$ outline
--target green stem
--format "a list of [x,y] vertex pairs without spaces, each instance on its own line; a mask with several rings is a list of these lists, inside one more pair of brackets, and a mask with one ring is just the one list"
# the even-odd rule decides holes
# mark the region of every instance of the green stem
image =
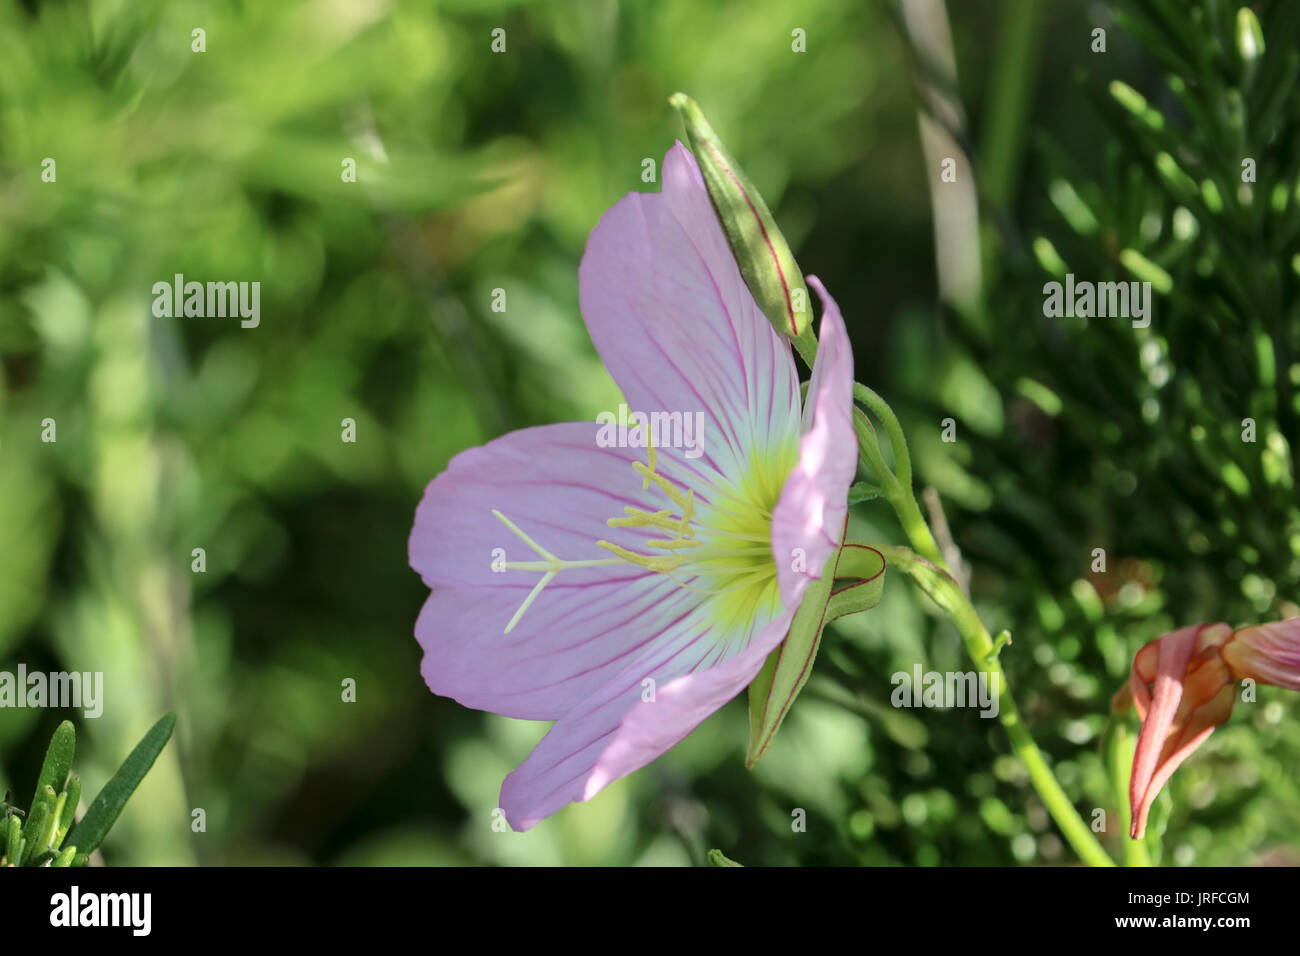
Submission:
[[1040,798],[1070,844],[1083,861],[1094,866],[1113,866],[1114,862],[1099,843],[1062,788],[1024,723],[998,658],[994,653],[994,642],[960,587],[941,564],[927,561],[908,548],[871,544],[884,554],[887,562],[911,575],[918,583],[951,617],[975,666],[986,675],[988,686],[996,689],[999,703],[998,715],[1010,739],[1013,750],[1023,763]]
[[889,413],[879,415],[891,439],[896,467],[900,475],[907,478],[906,485],[885,463],[879,449],[874,429],[866,415],[860,409],[854,408],[854,426],[858,439],[862,464],[875,476],[887,499],[893,507],[909,539],[920,553],[937,564],[943,565],[941,552],[919,508],[911,487],[911,467],[905,439],[896,417],[876,394],[862,385],[855,384],[855,397],[868,396],[875,411],[874,403],[878,403]]
[[1125,866],[1149,867],[1151,863],[1145,840],[1135,840],[1130,837],[1131,813],[1127,788],[1134,756],[1135,743],[1132,739],[1128,728],[1123,721],[1116,721],[1112,731],[1115,736],[1110,752],[1113,763],[1108,769],[1115,786],[1115,799],[1120,817],[1120,831]]
[[863,402],[878,416],[891,440],[897,474],[885,465],[874,429],[862,410],[854,408],[854,423],[863,464],[872,472],[897,515],[915,551],[909,548],[871,544],[892,564],[906,572],[950,615],[972,660],[998,693],[1000,718],[1015,752],[1026,768],[1038,795],[1081,860],[1093,866],[1115,865],[1064,792],[1023,721],[994,648],[994,643],[971,603],[949,571],[929,527],[922,516],[911,487],[911,462],[900,424],[885,400],[867,387],[855,383],[855,398]]

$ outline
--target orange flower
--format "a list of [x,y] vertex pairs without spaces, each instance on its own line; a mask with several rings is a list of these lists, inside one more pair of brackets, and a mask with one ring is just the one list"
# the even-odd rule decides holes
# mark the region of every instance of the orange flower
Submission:
[[1143,837],[1150,806],[1173,772],[1231,713],[1238,682],[1249,679],[1300,691],[1300,617],[1234,631],[1224,623],[1185,627],[1144,645],[1135,656],[1130,681],[1132,698],[1142,722],[1131,774],[1132,838]]

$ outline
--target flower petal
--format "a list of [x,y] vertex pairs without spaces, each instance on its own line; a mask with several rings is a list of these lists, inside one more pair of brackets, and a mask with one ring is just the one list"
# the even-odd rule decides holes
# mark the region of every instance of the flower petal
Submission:
[[[709,666],[699,667],[696,659],[712,642],[694,642],[648,668],[631,668],[618,675],[582,704],[560,719],[524,762],[504,780],[500,803],[512,828],[524,831],[568,803],[587,801],[611,782],[647,765],[689,735],[706,718],[743,690],[758,672],[769,652],[783,639],[792,617],[787,611],[752,634],[743,650]],[[644,700],[646,678],[654,680],[654,701]]]
[[1217,656],[1209,656],[1185,681],[1182,701],[1167,737],[1162,743],[1156,768],[1138,804],[1134,805],[1131,835],[1140,839],[1144,834],[1150,808],[1162,788],[1177,769],[1208,737],[1217,726],[1229,719],[1234,701],[1234,688],[1226,681],[1227,673]]
[[607,527],[604,519],[621,515],[624,505],[654,511],[664,503],[643,488],[631,462],[645,459],[643,450],[598,447],[596,423],[572,423],[522,430],[459,454],[429,486],[419,506],[409,544],[410,562],[433,592],[416,623],[416,635],[425,653],[421,671],[431,691],[473,707],[524,719],[556,719],[651,648],[652,642],[702,601],[701,595],[680,588],[666,576],[626,564],[563,570],[535,600],[508,635],[503,630],[542,576],[542,571],[493,571],[494,559],[503,555],[509,562],[542,560],[492,514],[495,508],[546,550],[566,560],[609,559],[612,555],[594,544],[602,538],[636,551],[642,550],[641,536],[633,529]]
[[[1136,708],[1142,721],[1130,779],[1131,837],[1140,838],[1145,830],[1149,810],[1161,788],[1177,768],[1232,711],[1233,698],[1229,671],[1220,656],[1220,648],[1232,630],[1224,623],[1185,627],[1146,644],[1135,657],[1130,683]],[[1149,693],[1146,684],[1153,681],[1154,689]]]
[[[1134,816],[1132,830],[1135,835],[1144,831],[1147,812],[1155,794],[1147,796],[1158,761],[1182,697],[1184,675],[1195,648],[1200,626],[1189,626],[1163,636],[1155,642],[1157,659],[1154,688],[1149,705],[1145,706],[1146,691],[1143,676],[1138,673],[1136,657],[1131,682],[1134,688],[1134,697],[1143,721],[1138,740],[1130,780],[1130,801]],[[1142,693],[1137,692],[1140,684]]]
[[705,414],[703,460],[720,474],[735,479],[755,452],[792,442],[798,432],[799,396],[798,381],[790,348],[759,310],[738,269],[718,221],[693,156],[678,142],[664,158],[662,193],[631,193],[608,210],[591,234],[579,271],[581,307],[593,344],[633,410]]
[[1257,681],[1300,691],[1300,618],[1291,618],[1286,620],[1258,625],[1237,631],[1223,648],[1222,655],[1237,680],[1251,678]]
[[848,511],[847,496],[857,469],[858,449],[852,418],[853,388],[853,354],[839,308],[815,276],[807,276],[808,285],[816,291],[823,304],[818,350],[805,405],[798,465],[786,481],[773,514],[772,545],[782,600],[786,607],[794,610],[809,582],[819,578],[826,563],[839,547]]

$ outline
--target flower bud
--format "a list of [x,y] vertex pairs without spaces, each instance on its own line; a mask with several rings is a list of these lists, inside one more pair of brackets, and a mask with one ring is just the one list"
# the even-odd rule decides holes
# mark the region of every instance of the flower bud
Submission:
[[743,277],[760,308],[778,332],[793,339],[803,335],[811,320],[809,298],[802,274],[761,196],[720,141],[694,101],[682,93],[675,93],[669,101],[682,115],[691,149],[694,153],[713,205]]

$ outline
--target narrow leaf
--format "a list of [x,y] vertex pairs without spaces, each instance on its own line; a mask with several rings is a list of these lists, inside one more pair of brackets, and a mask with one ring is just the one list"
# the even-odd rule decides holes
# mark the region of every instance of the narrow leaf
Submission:
[[64,800],[62,810],[56,830],[52,848],[57,849],[61,846],[74,821],[75,815],[79,802],[81,791],[81,780],[79,775],[72,773],[63,796]]
[[68,833],[68,838],[80,851],[79,856],[89,854],[98,848],[118,817],[126,803],[153,764],[172,734],[176,719],[174,714],[167,714],[150,729],[93,801],[82,820]]
[[5,847],[5,857],[12,865],[19,866],[20,860],[22,837],[22,823],[17,816],[7,817]]
[[707,855],[710,864],[715,867],[743,867],[743,865],[727,858],[720,849],[711,849]]
[[75,728],[71,722],[64,720],[56,729],[52,737],[37,781],[31,805],[33,810],[46,785],[56,793],[62,792],[75,756]]
[[51,808],[42,798],[32,808],[23,831],[23,846],[19,855],[19,865],[23,865],[36,854],[37,850],[39,834],[44,828],[45,822]]

